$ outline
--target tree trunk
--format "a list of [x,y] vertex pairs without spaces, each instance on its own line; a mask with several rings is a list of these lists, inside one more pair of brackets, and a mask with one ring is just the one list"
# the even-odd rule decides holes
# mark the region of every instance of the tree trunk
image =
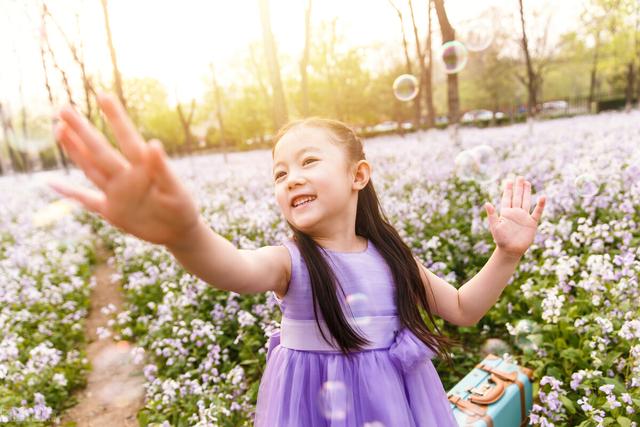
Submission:
[[625,110],[630,111],[632,107],[634,88],[635,77],[634,64],[634,58],[628,63],[627,70],[628,70],[627,75],[627,87],[625,93],[626,102],[625,103]]
[[310,46],[311,30],[311,18],[312,0],[308,0],[305,12],[305,39],[303,55],[302,59],[300,63],[301,81],[302,103],[302,113],[303,117],[308,117],[310,114],[309,100],[308,79],[307,69],[308,67]]
[[428,0],[428,25],[426,45],[425,47],[427,51],[426,55],[428,59],[428,66],[426,66],[426,72],[424,89],[425,101],[427,112],[427,128],[433,128],[435,125],[435,109],[433,99],[433,86],[432,81],[433,77],[433,64],[432,41],[432,0]]
[[126,109],[126,102],[124,94],[123,89],[121,74],[118,67],[115,49],[113,44],[112,35],[110,27],[109,17],[107,4],[107,0],[101,0],[102,7],[105,21],[105,26],[107,37],[108,46],[110,53],[113,68],[114,80],[114,84],[117,95],[122,105]]
[[[394,4],[392,0],[388,0],[390,5],[394,8],[400,22],[401,34],[402,34],[403,50],[405,61],[405,73],[412,74],[412,67],[410,57],[408,50],[408,46],[402,13],[398,7]],[[401,125],[402,121],[402,117],[399,100],[394,100],[394,114],[396,121],[398,130],[400,135],[404,135],[404,130]]]
[[259,3],[265,50],[266,61],[268,66],[272,89],[273,97],[273,118],[276,131],[288,121],[288,117],[285,98],[281,79],[276,47],[274,37],[271,28],[269,7],[268,0],[258,0]]
[[422,50],[419,37],[418,30],[416,25],[413,7],[412,0],[408,0],[412,25],[416,47],[416,53],[420,72],[419,81],[419,91],[417,95],[414,99],[414,129],[416,130],[420,129],[421,123],[421,97],[423,90],[424,83],[426,79],[426,73],[424,60],[425,56]]
[[193,150],[192,148],[193,136],[191,129],[191,124],[193,120],[193,116],[195,109],[195,100],[194,98],[191,103],[188,117],[183,112],[181,104],[178,101],[176,108],[184,132],[185,138],[185,146],[187,154],[191,154]]
[[528,117],[534,117],[537,112],[537,81],[533,68],[528,46],[524,14],[523,0],[519,0],[519,5],[520,17],[522,32],[522,45],[525,56],[527,75],[528,105]]
[[591,71],[590,76],[590,83],[588,99],[588,108],[591,109],[591,105],[594,100],[595,96],[595,90],[597,78],[597,68],[599,56],[600,40],[600,31],[598,30],[596,37]]
[[224,162],[226,163],[228,162],[227,155],[225,133],[223,120],[222,115],[222,105],[220,89],[217,80],[214,67],[211,66],[212,75],[213,79],[214,92],[216,104],[216,113],[219,127],[220,131],[220,136]]
[[[41,16],[40,44],[39,45],[41,58],[41,62],[43,67],[44,81],[50,106],[52,111],[56,109],[56,105],[53,96],[48,75],[48,69],[46,63],[45,48],[45,44],[48,44],[46,29],[46,22],[45,18],[47,13],[46,7],[43,3],[43,10]],[[58,168],[61,162],[65,171],[68,175],[69,169],[67,162],[66,156],[57,140],[56,141],[56,161]],[[52,117],[52,133],[54,133],[56,123],[56,119]]]
[[402,14],[399,8],[394,4],[392,0],[388,0],[390,5],[394,8],[400,22],[400,26],[401,30],[403,45],[403,49],[405,60],[405,72],[408,74],[412,74],[412,69],[411,62],[408,50],[408,42],[407,44],[406,34],[404,30],[404,23]]
[[17,150],[12,146],[11,141],[15,140],[16,136],[11,118],[8,112],[6,112],[1,103],[0,106],[0,120],[3,129],[4,139],[6,142],[12,170],[15,172],[26,172],[26,163],[24,154]]
[[[448,111],[449,124],[457,124],[460,115],[458,81],[457,73],[447,74]],[[455,40],[455,32],[448,19],[444,5],[444,0],[433,0],[441,30],[442,39],[443,43]]]

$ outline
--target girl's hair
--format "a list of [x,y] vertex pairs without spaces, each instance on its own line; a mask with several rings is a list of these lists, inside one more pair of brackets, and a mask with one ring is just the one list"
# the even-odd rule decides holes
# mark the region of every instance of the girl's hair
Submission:
[[[393,275],[396,286],[396,299],[401,325],[406,326],[424,343],[452,366],[452,362],[448,350],[451,345],[458,345],[459,341],[445,337],[441,333],[433,319],[419,270],[410,248],[405,244],[384,213],[376,194],[371,178],[358,195],[356,219],[356,234],[370,239],[386,261]],[[329,342],[320,328],[317,310],[318,305],[328,328],[343,354],[350,356],[351,351],[357,352],[370,341],[357,334],[346,320],[337,297],[336,286],[345,293],[321,252],[322,248],[309,236],[298,229],[287,221],[294,234],[294,239],[308,268],[311,284],[315,319],[325,341]],[[362,142],[352,129],[340,121],[313,117],[305,119],[293,121],[283,126],[274,138],[272,157],[279,140],[290,130],[297,127],[309,127],[327,130],[346,152],[347,164],[351,165],[365,158]],[[419,306],[423,308],[438,334],[432,333],[420,313]]]

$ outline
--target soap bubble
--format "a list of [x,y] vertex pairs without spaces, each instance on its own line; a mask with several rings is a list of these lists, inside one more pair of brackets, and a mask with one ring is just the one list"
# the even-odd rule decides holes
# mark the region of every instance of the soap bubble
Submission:
[[443,64],[447,74],[452,74],[457,73],[465,67],[468,59],[468,51],[464,44],[455,40],[444,43],[441,48],[440,60]]
[[346,417],[348,409],[348,390],[344,383],[340,381],[326,381],[322,386],[318,396],[318,402],[319,408],[324,417],[331,420],[344,420]]
[[32,224],[37,227],[45,227],[57,222],[63,218],[70,215],[77,208],[76,204],[66,199],[60,199],[46,205],[32,215]]
[[370,305],[369,300],[367,295],[363,293],[355,293],[347,295],[346,300],[353,314],[355,321],[357,325],[365,325],[371,323],[371,317],[366,315],[367,311]]
[[522,319],[517,322],[516,321],[515,328],[516,334],[528,334],[538,330],[539,329],[537,324],[533,321],[528,319]]
[[55,147],[56,143],[54,139],[48,136],[29,138],[18,137],[15,135],[11,135],[7,141],[8,144],[13,150],[25,153],[31,153],[36,154],[49,149]]
[[517,347],[521,349],[525,353],[531,353],[538,349],[542,344],[543,340],[543,336],[540,334],[530,334],[528,335],[521,335],[516,338],[515,343]]
[[515,323],[514,332],[516,336],[515,341],[516,346],[526,353],[532,353],[543,344],[542,335],[538,333],[541,329],[537,323],[529,319],[522,319]]
[[402,74],[395,79],[393,85],[393,91],[395,96],[398,100],[407,102],[413,100],[417,95],[419,91],[419,83],[418,79],[414,76],[410,74]]
[[42,114],[34,117],[30,122],[30,129],[28,137],[22,134],[22,132],[10,131],[6,136],[6,143],[12,150],[27,154],[36,155],[42,152],[56,147],[56,142],[53,131],[59,121],[58,114],[53,111],[50,113]]
[[512,353],[512,349],[510,345],[506,342],[500,339],[496,338],[488,338],[483,344],[481,348],[481,353],[483,357],[485,357],[490,354],[501,356],[505,353]]
[[596,177],[591,174],[587,173],[579,176],[575,179],[574,184],[577,194],[582,197],[591,197],[596,195],[599,189],[598,183]]
[[456,173],[463,181],[474,181],[482,183],[488,183],[496,180],[498,176],[497,161],[497,156],[493,148],[487,145],[482,145],[460,152],[454,160]]
[[487,21],[479,21],[467,27],[461,31],[463,40],[466,47],[469,51],[477,52],[486,49],[491,43],[493,39],[493,30]]

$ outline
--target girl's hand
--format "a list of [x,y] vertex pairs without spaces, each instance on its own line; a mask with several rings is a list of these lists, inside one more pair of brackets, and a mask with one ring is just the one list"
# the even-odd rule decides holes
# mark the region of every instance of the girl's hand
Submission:
[[59,193],[78,201],[87,209],[100,215],[113,225],[135,236],[156,244],[175,245],[186,243],[189,233],[199,223],[199,213],[195,202],[169,166],[167,156],[158,140],[152,140],[148,145],[142,138],[118,101],[111,95],[101,94],[98,98],[99,106],[105,114],[124,156],[111,146],[104,136],[82,116],[69,105],[62,108],[59,114],[61,121],[56,127],[55,132],[57,138],[70,158],[101,191],[96,191],[59,182],[49,182],[50,186]]
[[533,242],[539,221],[543,212],[546,200],[545,196],[541,196],[532,214],[530,214],[531,184],[519,175],[515,180],[515,189],[513,181],[507,181],[501,200],[501,208],[499,218],[492,203],[484,203],[488,215],[490,231],[498,248],[508,255],[518,258],[522,256]]

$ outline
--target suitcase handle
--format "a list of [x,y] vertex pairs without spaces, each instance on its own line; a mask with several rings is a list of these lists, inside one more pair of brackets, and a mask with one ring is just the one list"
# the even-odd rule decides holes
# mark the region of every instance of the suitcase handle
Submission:
[[470,401],[479,404],[488,405],[495,402],[501,398],[504,393],[505,386],[503,381],[494,374],[491,374],[491,379],[496,385],[488,390],[486,390],[480,395],[470,395]]

